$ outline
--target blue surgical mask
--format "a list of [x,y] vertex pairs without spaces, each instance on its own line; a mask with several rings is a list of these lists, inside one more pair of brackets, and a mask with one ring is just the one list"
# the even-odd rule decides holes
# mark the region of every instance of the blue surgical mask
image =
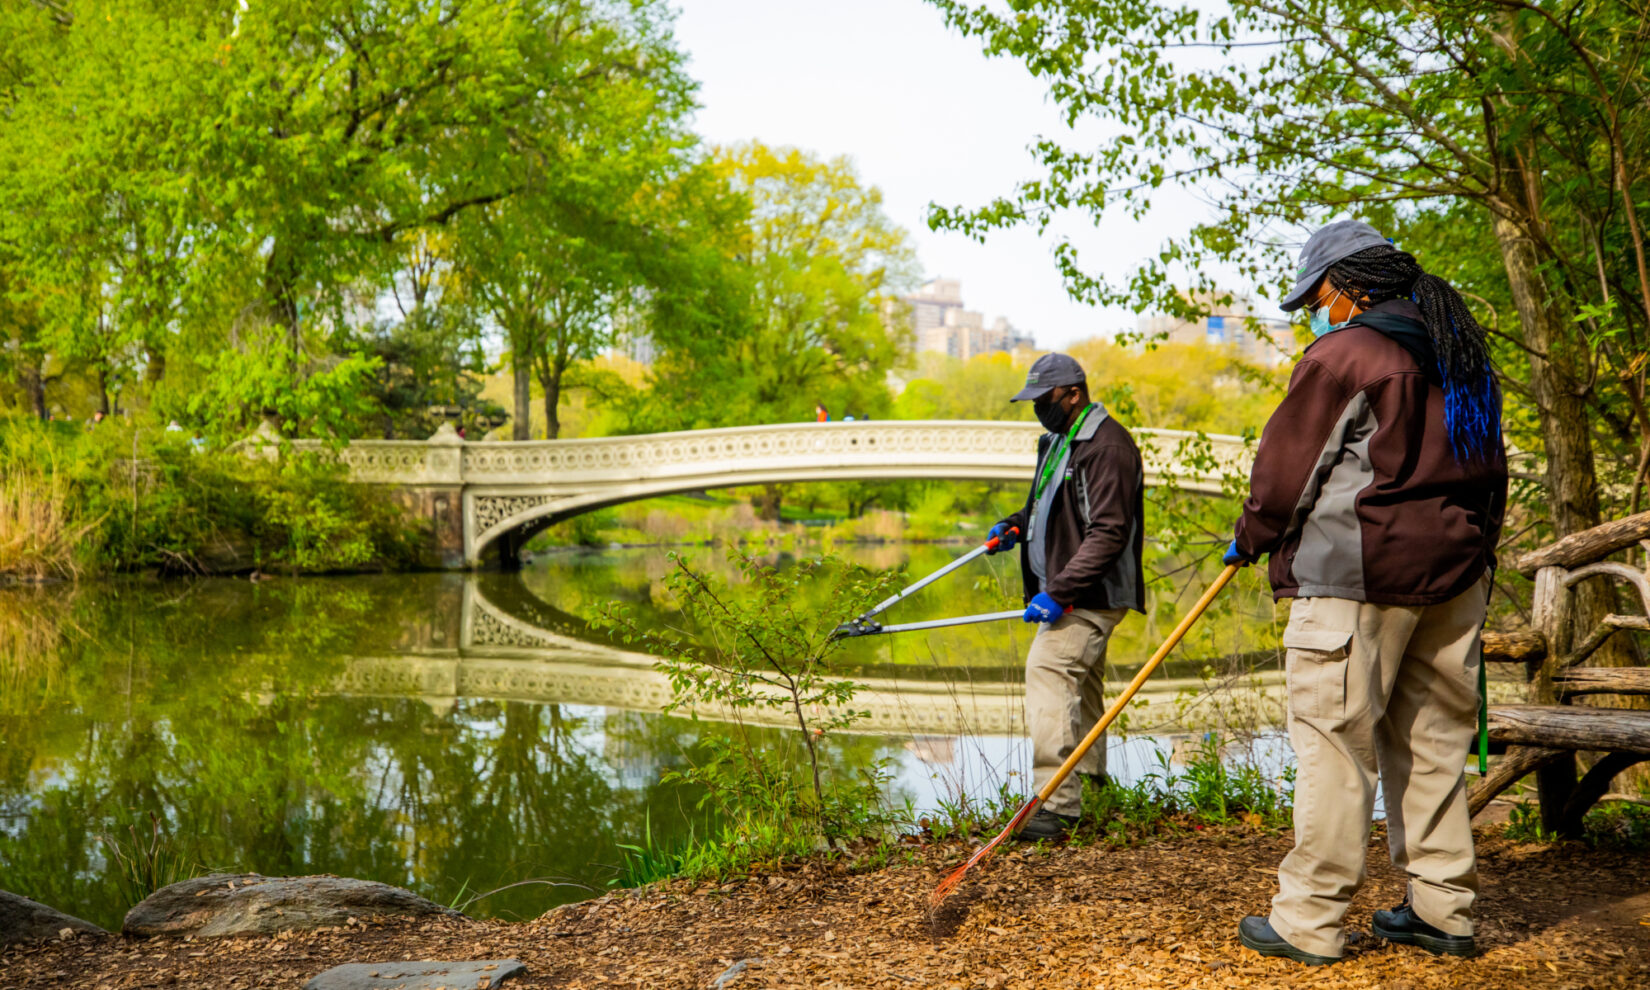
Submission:
[[[1315,338],[1319,338],[1346,325],[1344,322],[1340,324],[1331,324],[1330,310],[1335,300],[1331,299],[1328,304],[1320,307],[1313,312],[1310,321],[1310,328]],[[1340,295],[1337,289],[1336,297]]]

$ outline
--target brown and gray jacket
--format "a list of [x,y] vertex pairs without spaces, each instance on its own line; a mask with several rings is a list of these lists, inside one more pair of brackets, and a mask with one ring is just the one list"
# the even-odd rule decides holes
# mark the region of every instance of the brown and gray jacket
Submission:
[[[1021,569],[1026,600],[1043,590],[1065,608],[1143,610],[1143,470],[1140,454],[1129,432],[1095,403],[1066,454],[1057,434],[1045,433],[1039,440],[1037,467],[1025,507],[1001,521],[1019,529],[1022,535]],[[1045,586],[1034,571],[1031,522],[1037,483],[1051,454],[1065,461],[1048,483],[1044,501],[1048,505],[1043,566],[1048,578]]]
[[1380,303],[1345,326],[1312,343],[1294,370],[1286,396],[1265,427],[1252,471],[1251,490],[1234,533],[1239,550],[1253,557],[1270,553],[1269,575],[1276,597],[1334,597],[1379,604],[1424,605],[1442,603],[1465,591],[1492,567],[1506,500],[1507,471],[1503,446],[1498,438],[1486,458],[1461,460],[1451,448],[1444,415],[1444,394],[1419,309],[1406,299]]

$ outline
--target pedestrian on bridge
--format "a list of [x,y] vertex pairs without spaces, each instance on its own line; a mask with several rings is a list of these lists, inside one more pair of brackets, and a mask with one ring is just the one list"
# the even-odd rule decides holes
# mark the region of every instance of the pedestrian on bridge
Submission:
[[[990,529],[999,550],[1012,549],[1021,533],[1021,567],[1026,605],[1024,620],[1040,624],[1026,660],[1025,707],[1033,748],[1034,787],[1039,788],[1054,774],[1104,712],[1103,681],[1108,640],[1128,610],[1143,611],[1143,470],[1140,454],[1129,432],[1089,395],[1084,369],[1070,356],[1054,352],[1040,357],[1029,370],[1025,386],[1010,401],[1030,401],[1046,433],[1039,440],[1037,465],[1024,507]],[[1016,837],[1026,841],[1063,838],[1080,819],[1082,776],[1101,784],[1105,778],[1105,741],[1103,736],[1088,752],[1077,768],[1024,825]]]
[[1480,640],[1508,484],[1500,423],[1501,401],[1481,328],[1457,292],[1366,223],[1345,220],[1320,228],[1303,247],[1297,281],[1281,308],[1310,310],[1314,340],[1293,371],[1286,396],[1265,427],[1253,465],[1251,488],[1224,562],[1243,565],[1267,554],[1274,597],[1294,599],[1285,633],[1289,736],[1297,759],[1294,804],[1295,846],[1282,862],[1269,917],[1247,916],[1239,925],[1240,941],[1261,953],[1321,966],[1343,956],[1345,912],[1363,879],[1377,777],[1382,785],[1391,861],[1409,875],[1408,893],[1397,909],[1374,912],[1374,934],[1439,953],[1473,955],[1473,906],[1478,880],[1463,777],[1480,701]]

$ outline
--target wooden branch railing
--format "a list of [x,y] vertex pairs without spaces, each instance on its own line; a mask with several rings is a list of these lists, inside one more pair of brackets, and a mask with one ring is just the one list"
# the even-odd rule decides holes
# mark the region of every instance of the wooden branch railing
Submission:
[[[1531,628],[1509,632],[1484,632],[1481,655],[1486,662],[1524,663],[1529,680],[1529,704],[1492,707],[1489,716],[1489,739],[1506,752],[1469,791],[1469,808],[1475,814],[1499,793],[1530,773],[1535,773],[1543,827],[1567,836],[1579,836],[1586,811],[1605,793],[1615,775],[1650,756],[1650,710],[1568,703],[1573,699],[1597,695],[1650,696],[1650,667],[1583,667],[1611,637],[1621,632],[1650,632],[1650,619],[1640,615],[1607,614],[1593,629],[1575,629],[1574,586],[1587,579],[1614,579],[1632,586],[1646,611],[1650,614],[1650,572],[1604,558],[1642,542],[1650,557],[1650,512],[1644,512],[1571,535],[1516,559],[1513,568],[1536,581]],[[1603,754],[1579,780],[1575,759],[1578,751]]]
[[1540,568],[1551,566],[1573,568],[1599,560],[1650,537],[1650,510],[1567,536],[1546,547],[1525,554],[1514,563],[1514,569],[1526,577],[1533,577]]
[[1565,670],[1554,674],[1553,681],[1560,694],[1567,697],[1591,694],[1650,695],[1650,667],[1601,668],[1582,668]]
[[1505,705],[1491,708],[1488,733],[1491,741],[1510,745],[1531,746],[1571,750],[1628,752],[1650,757],[1650,711],[1572,706]]
[[1489,662],[1539,662],[1547,656],[1546,638],[1533,630],[1526,629],[1513,632],[1483,632],[1481,639],[1481,648],[1483,659]]

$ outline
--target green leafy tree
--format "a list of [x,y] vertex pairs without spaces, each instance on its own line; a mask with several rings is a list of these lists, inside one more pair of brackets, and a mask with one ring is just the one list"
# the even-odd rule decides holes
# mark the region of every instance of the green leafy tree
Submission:
[[498,328],[508,346],[514,386],[513,438],[529,438],[531,381],[536,378],[542,394],[547,438],[559,435],[559,404],[568,370],[578,361],[587,361],[613,342],[616,323],[635,291],[646,288],[651,255],[668,249],[668,242],[652,232],[679,223],[670,209],[676,198],[662,192],[693,168],[694,140],[685,127],[693,89],[669,35],[669,14],[660,4],[636,4],[622,22],[590,21],[565,32],[559,43],[580,51],[589,67],[570,82],[577,112],[549,115],[520,137],[516,153],[530,164],[514,194],[467,217],[460,231],[458,261],[467,291]]
[[[1069,121],[1103,121],[1113,138],[1081,147],[1048,138],[1034,146],[1041,173],[986,207],[933,210],[933,223],[976,234],[1015,224],[1044,228],[1067,210],[1097,221],[1115,211],[1144,218],[1164,188],[1195,190],[1210,203],[1208,220],[1172,237],[1124,279],[1096,275],[1067,241],[1055,253],[1071,293],[1083,299],[1179,313],[1188,308],[1186,289],[1213,291],[1217,263],[1270,286],[1293,269],[1290,234],[1343,213],[1363,217],[1390,231],[1428,267],[1470,291],[1497,344],[1499,370],[1514,409],[1508,417],[1510,440],[1538,456],[1539,497],[1528,504],[1561,535],[1595,525],[1612,490],[1636,508],[1650,459],[1650,417],[1645,413],[1645,351],[1650,342],[1650,276],[1644,230],[1650,194],[1650,102],[1645,101],[1650,9],[1642,0],[1377,0],[1231,0],[1213,7],[1157,0],[1023,0],[1006,9],[951,0],[933,0],[951,24],[981,39],[987,53],[1017,58],[1048,84],[1050,96]],[[1595,621],[1609,606],[1604,588],[1587,588],[1577,602],[1583,621]]]
[[748,216],[719,240],[725,284],[736,287],[743,299],[725,310],[730,317],[711,340],[695,345],[661,333],[667,353],[655,380],[655,407],[638,419],[649,429],[811,419],[816,401],[857,416],[885,416],[889,407],[884,378],[899,359],[907,339],[903,321],[890,311],[898,293],[914,281],[916,266],[904,232],[883,214],[880,190],[865,186],[846,159],[823,160],[794,149],[776,149],[753,143],[722,151],[714,162],[717,174],[748,206]]
[[[7,362],[28,404],[43,415],[50,378],[67,374],[94,379],[101,406],[112,392],[138,383],[165,415],[214,415],[240,427],[259,414],[287,415],[278,407],[205,409],[191,399],[203,393],[252,401],[261,390],[213,380],[255,362],[261,378],[293,390],[353,359],[351,328],[375,321],[358,306],[364,289],[379,288],[403,265],[406,242],[525,193],[552,189],[551,202],[580,210],[579,237],[611,227],[638,189],[602,184],[589,164],[634,161],[634,148],[681,124],[690,89],[669,40],[670,12],[661,2],[558,0],[521,5],[452,4],[439,0],[269,0],[257,3],[112,0],[94,7],[77,3],[13,4],[0,11],[0,253],[5,269]],[[456,324],[425,311],[401,330],[443,337]],[[379,427],[382,419],[368,411],[348,428]],[[303,432],[315,423],[288,419],[283,428]]]

